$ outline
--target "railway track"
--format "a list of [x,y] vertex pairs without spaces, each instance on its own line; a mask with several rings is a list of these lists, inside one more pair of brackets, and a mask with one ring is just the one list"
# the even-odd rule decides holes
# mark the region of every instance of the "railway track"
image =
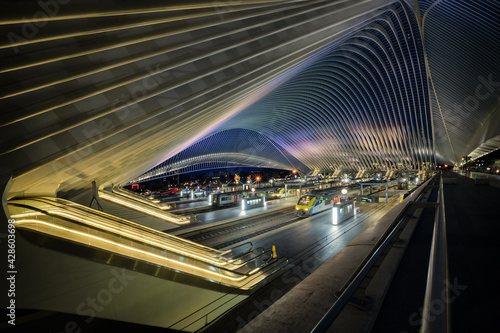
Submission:
[[298,221],[300,218],[296,217],[294,207],[288,207],[276,210],[271,213],[243,219],[217,226],[205,228],[197,231],[180,235],[180,237],[214,248],[219,249],[251,238]]
[[[212,206],[206,205],[207,206],[203,206],[188,208],[178,208],[170,210],[169,212],[176,215],[183,216],[187,216],[195,214],[199,214],[208,212],[213,211],[232,208],[233,208],[239,205],[235,204],[235,205],[224,206],[219,208],[216,208]],[[269,198],[265,200],[268,201],[277,200],[273,198]]]

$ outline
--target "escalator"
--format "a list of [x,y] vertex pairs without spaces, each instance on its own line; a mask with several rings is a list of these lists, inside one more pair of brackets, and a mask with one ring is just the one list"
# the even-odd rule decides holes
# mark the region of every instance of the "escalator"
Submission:
[[9,201],[8,205],[11,217],[16,220],[16,229],[34,244],[99,262],[122,267],[162,278],[224,292],[245,291],[249,293],[281,270],[287,264],[287,258],[272,258],[272,252],[261,249],[252,249],[252,245],[248,243],[226,251],[220,251],[125,220],[63,199],[43,197]]

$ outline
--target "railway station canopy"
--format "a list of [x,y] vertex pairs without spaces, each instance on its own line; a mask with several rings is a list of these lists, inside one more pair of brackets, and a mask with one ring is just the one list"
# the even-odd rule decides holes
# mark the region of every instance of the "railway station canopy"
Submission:
[[415,170],[432,169],[436,163],[460,164],[464,157],[476,158],[500,148],[500,3],[496,0],[404,0],[274,1],[270,0],[216,1],[41,0],[5,2],[0,13],[0,85],[1,116],[0,165],[4,175],[12,174],[8,197],[68,193],[89,187],[93,180],[100,184],[124,184],[159,166],[166,172],[234,166],[252,166],[296,169],[305,174],[343,170]]

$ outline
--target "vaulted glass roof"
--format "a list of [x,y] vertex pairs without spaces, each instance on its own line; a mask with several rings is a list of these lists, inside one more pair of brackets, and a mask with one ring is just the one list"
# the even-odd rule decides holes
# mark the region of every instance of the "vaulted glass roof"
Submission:
[[[0,16],[0,85],[0,102],[2,107],[0,157],[5,172],[14,175],[9,196],[64,193],[85,188],[94,180],[99,184],[122,184],[139,177],[153,168],[166,170],[235,166],[274,166],[313,172],[373,169],[427,169],[436,162],[457,163],[464,156],[497,149],[500,133],[499,91],[500,69],[498,64],[500,20],[500,4],[494,0],[475,2],[461,0],[285,1],[259,0],[239,2],[187,1],[174,3],[157,0],[133,1],[75,1],[46,7],[36,2],[10,2]],[[245,148],[237,144],[228,145],[227,140],[238,142],[246,138]]]

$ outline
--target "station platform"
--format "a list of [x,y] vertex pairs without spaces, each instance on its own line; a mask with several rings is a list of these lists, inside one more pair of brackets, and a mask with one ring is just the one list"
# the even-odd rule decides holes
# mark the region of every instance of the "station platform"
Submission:
[[277,209],[287,207],[291,207],[297,203],[297,197],[291,197],[286,199],[280,199],[268,201],[266,206],[262,207],[256,207],[242,212],[241,206],[236,206],[208,212],[204,213],[196,214],[197,218],[197,222],[191,223],[188,225],[181,226],[171,230],[165,231],[173,235],[178,235],[189,231],[193,231],[207,226],[208,224],[213,225],[217,225],[222,224],[246,217],[254,216]]
[[[478,185],[473,179],[450,172],[443,174],[448,243],[449,276],[452,295],[450,299],[452,332],[496,331],[496,295],[500,295],[500,288],[493,277],[493,260],[500,251],[500,243],[496,240],[500,232],[499,218],[500,214],[500,188],[487,185]],[[423,304],[423,295],[411,296],[412,291],[425,290],[425,280],[427,272],[430,237],[412,236],[415,230],[428,236],[432,234],[434,209],[425,209],[420,213],[422,217],[421,222],[412,221],[405,230],[395,252],[392,249],[383,265],[381,276],[373,280],[367,292],[381,300],[366,312],[349,305],[330,328],[329,332],[419,332],[421,313],[420,305],[406,305],[407,313],[394,310],[402,307],[409,298],[418,298]],[[367,252],[393,213],[390,212],[375,224],[282,297],[276,300],[261,301],[263,311],[259,314],[254,313],[250,318],[241,318],[238,333],[261,332],[309,332],[322,317],[336,300],[334,294],[343,284]],[[418,267],[417,260],[423,268],[424,286],[417,288],[411,285],[398,283],[398,275],[405,276],[406,281],[412,281],[408,276],[415,275],[410,268]],[[426,254],[409,250],[413,243],[426,250]],[[388,289],[386,300],[382,302],[385,296],[383,284],[393,279],[394,274],[394,279]],[[418,230],[420,224],[426,225],[429,230]],[[400,295],[398,299],[389,297],[391,293]],[[401,273],[401,268],[409,271]],[[394,304],[386,304],[388,300]]]
[[[259,302],[270,305],[266,309],[243,325],[239,327],[238,333],[262,332],[310,332],[336,300],[335,292],[341,289],[345,282],[399,213],[403,207],[395,203],[394,209],[384,211],[384,215],[378,216],[363,232],[346,244],[344,243],[338,253],[319,267],[315,267],[314,271],[289,291],[282,297],[276,300],[272,299],[273,292],[270,293],[271,299]],[[328,332],[369,332],[369,327],[376,316],[376,310],[361,311],[356,308],[348,306],[338,319]],[[404,252],[404,246],[399,246],[395,251],[391,251],[382,265],[381,270],[386,273],[373,281],[367,294],[376,296],[375,303],[380,304],[388,275],[394,270]],[[400,236],[404,240],[401,244],[406,244],[411,235],[411,228]],[[382,204],[364,203],[364,205],[384,205]],[[335,247],[337,242],[333,242],[328,246]],[[414,227],[416,220],[410,223]],[[284,281],[291,279],[287,276]],[[412,200],[411,196],[408,200]]]
[[[500,249],[500,244],[496,239],[500,230],[498,222],[500,214],[500,188],[477,183],[474,179],[453,173],[444,173],[444,192],[448,237],[449,274],[452,291],[450,302],[452,318],[452,332],[496,331],[496,295],[500,294],[500,288],[495,284],[493,260]],[[321,259],[316,253],[311,259],[300,264],[302,270],[313,272],[306,277],[299,276],[301,281],[293,286],[298,277],[286,273],[276,278],[276,283],[271,285],[265,297],[252,300],[253,309],[234,318],[235,330],[219,330],[215,327],[205,332],[309,332],[337,299],[334,294],[341,287],[384,229],[394,212],[390,211],[385,215],[381,214],[375,219],[367,220],[365,229],[359,235],[348,239],[350,224],[338,226],[338,235],[342,234],[342,238],[335,238],[328,246],[328,252],[339,251],[331,258],[320,264]],[[434,210],[425,208],[418,223],[413,219],[413,225],[402,234],[400,244],[389,255],[384,267],[387,271],[371,283],[369,293],[380,299],[376,307],[365,312],[348,305],[348,310],[329,332],[419,332],[420,305],[410,304],[411,293],[423,289],[414,287],[415,280],[408,278],[416,275],[410,268],[422,269],[424,284],[428,262],[428,253],[432,222],[422,220],[433,219]],[[327,234],[327,227],[333,228],[324,215],[309,217],[276,232],[252,240],[256,247],[277,245],[279,255],[285,255],[292,259],[298,248],[304,248],[303,241]],[[227,219],[236,218],[241,211],[235,208],[213,212],[218,220],[227,214]],[[296,198],[275,201],[269,207],[277,208],[295,204]],[[382,284],[392,280],[387,294]],[[246,214],[259,214],[260,207],[246,212]],[[425,254],[411,249],[416,246],[427,250]],[[371,207],[376,204],[363,203],[361,207]],[[106,206],[104,211],[118,208]],[[396,294],[403,298],[392,298],[391,294]],[[436,200],[431,193],[430,201]],[[415,298],[424,300],[420,294]],[[95,322],[106,322],[96,318]],[[356,322],[355,329],[350,325]],[[291,287],[286,290],[287,283]],[[388,272],[395,271],[393,275]]]
[[[498,305],[496,297],[500,296],[500,286],[496,280],[496,264],[500,250],[500,243],[498,239],[500,234],[500,188],[496,186],[475,184],[474,179],[453,173],[444,173],[444,178],[456,178],[457,182],[444,185],[444,192],[447,228],[449,276],[454,287],[455,294],[451,304],[452,332],[492,332],[498,330]],[[497,180],[499,176],[489,175]]]
[[[496,316],[498,307],[494,295],[500,295],[500,288],[493,278],[494,269],[491,259],[500,253],[500,246],[498,241],[500,208],[498,204],[500,196],[500,188],[496,187],[495,180],[498,176],[473,173],[461,175],[447,171],[443,176],[447,234],[450,298],[451,332],[482,332],[497,331]],[[433,222],[432,217],[421,222],[417,228],[392,283],[372,332],[418,332],[421,316],[420,308],[427,278],[426,270],[428,266],[429,246],[432,235]],[[480,184],[474,180],[488,176],[493,181],[488,185]],[[435,300],[436,310],[442,300]]]

